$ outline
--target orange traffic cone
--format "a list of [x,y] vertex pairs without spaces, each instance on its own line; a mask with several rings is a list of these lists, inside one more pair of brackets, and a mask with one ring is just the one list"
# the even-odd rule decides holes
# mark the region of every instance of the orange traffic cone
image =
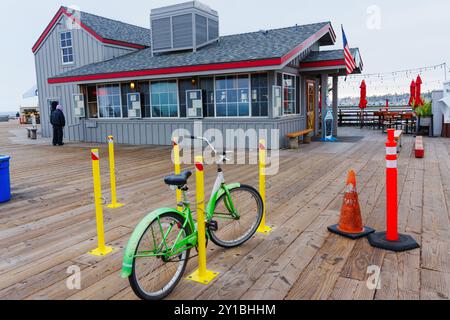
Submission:
[[348,177],[343,206],[341,210],[341,215],[339,224],[331,226],[327,229],[331,232],[338,234],[351,239],[357,239],[362,238],[376,231],[371,228],[363,226],[361,213],[356,186],[356,175],[354,171],[350,171]]

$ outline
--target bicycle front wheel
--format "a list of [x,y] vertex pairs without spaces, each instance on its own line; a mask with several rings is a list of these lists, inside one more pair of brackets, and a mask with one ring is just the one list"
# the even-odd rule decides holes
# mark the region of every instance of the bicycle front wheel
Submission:
[[215,207],[213,219],[217,222],[218,227],[217,231],[213,230],[210,225],[209,231],[212,241],[218,246],[226,248],[233,248],[241,245],[248,241],[256,232],[262,220],[264,208],[262,199],[258,191],[249,186],[241,185],[241,187],[230,190],[230,197],[226,194],[222,195],[218,200]]
[[183,275],[189,258],[190,250],[179,249],[175,253],[173,248],[176,243],[191,235],[191,231],[188,224],[183,230],[184,219],[176,214],[168,213],[162,215],[153,221],[141,238],[135,255],[136,257],[133,264],[133,272],[129,279],[131,287],[136,295],[143,300],[160,300],[168,296],[174,289]]

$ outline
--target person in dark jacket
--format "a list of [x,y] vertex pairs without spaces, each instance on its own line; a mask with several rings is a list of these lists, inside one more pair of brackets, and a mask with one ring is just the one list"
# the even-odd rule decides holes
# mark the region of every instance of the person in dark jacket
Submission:
[[51,112],[51,123],[53,127],[53,145],[63,146],[64,145],[63,140],[63,131],[66,124],[64,114],[62,110],[62,107],[55,102],[53,103],[52,104],[52,111],[55,103],[56,104],[55,109],[55,110]]
[[56,129],[53,123],[53,114],[56,110],[56,108],[58,104],[57,102],[52,102],[51,105],[51,111],[50,118],[50,122],[53,127],[53,140],[52,142],[53,146],[57,146],[57,138]]

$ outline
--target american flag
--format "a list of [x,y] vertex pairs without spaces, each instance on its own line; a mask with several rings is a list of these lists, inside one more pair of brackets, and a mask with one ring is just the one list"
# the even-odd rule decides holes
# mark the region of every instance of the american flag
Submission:
[[353,72],[356,67],[356,63],[350,51],[350,49],[345,32],[343,26],[342,27],[343,40],[344,48],[344,52],[346,68],[347,75],[352,74]]

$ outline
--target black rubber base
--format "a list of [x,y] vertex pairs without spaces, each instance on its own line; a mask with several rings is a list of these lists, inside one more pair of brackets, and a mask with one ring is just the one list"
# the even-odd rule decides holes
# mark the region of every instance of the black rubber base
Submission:
[[338,228],[339,225],[334,225],[329,227],[328,226],[328,230],[333,233],[337,234],[350,239],[355,240],[363,238],[369,235],[370,234],[375,232],[375,230],[373,229],[368,227],[364,227],[364,232],[356,234],[351,234],[340,231]]
[[386,241],[386,232],[380,232],[369,235],[368,240],[371,246],[382,249],[390,251],[398,252],[402,252],[416,249],[421,247],[411,236],[407,235],[399,234],[399,241]]

